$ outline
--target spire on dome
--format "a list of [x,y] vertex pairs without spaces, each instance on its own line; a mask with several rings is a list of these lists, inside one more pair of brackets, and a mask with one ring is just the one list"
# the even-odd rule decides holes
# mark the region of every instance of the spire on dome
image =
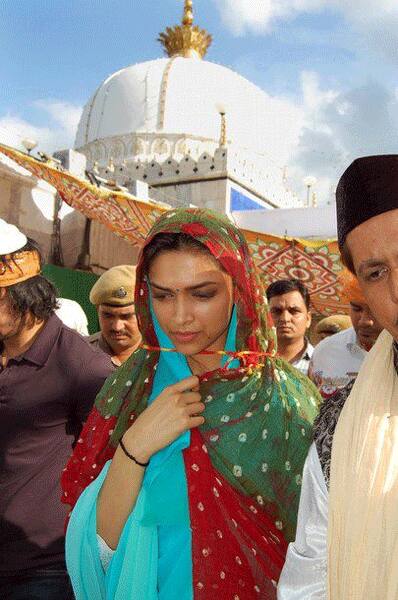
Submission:
[[181,25],[166,28],[166,32],[160,34],[158,40],[163,45],[165,52],[169,57],[180,56],[187,58],[203,58],[212,41],[212,36],[206,30],[202,30],[197,26],[193,24],[193,0],[185,0],[183,17]]

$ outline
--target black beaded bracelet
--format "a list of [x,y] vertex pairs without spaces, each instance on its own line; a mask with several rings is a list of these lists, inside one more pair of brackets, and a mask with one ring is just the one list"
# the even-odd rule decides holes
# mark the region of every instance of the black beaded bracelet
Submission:
[[137,460],[133,455],[129,453],[124,444],[122,439],[120,439],[119,444],[122,449],[124,453],[127,457],[138,465],[145,468],[146,467],[149,465],[149,461],[145,463],[143,463]]

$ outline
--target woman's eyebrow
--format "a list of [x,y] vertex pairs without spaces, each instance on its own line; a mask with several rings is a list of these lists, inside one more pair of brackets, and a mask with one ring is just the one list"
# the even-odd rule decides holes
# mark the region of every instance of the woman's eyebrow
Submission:
[[[189,286],[184,289],[191,290],[189,291],[194,290],[210,285],[216,285],[219,283],[215,281],[206,281],[199,284],[193,286]],[[163,291],[171,292],[175,291],[175,290],[161,286],[152,281],[150,283],[151,286]]]

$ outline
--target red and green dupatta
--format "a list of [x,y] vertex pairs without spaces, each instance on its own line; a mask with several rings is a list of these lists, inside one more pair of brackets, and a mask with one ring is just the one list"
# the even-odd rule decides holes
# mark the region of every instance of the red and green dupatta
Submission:
[[[191,518],[194,592],[194,599],[213,600],[217,595],[234,600],[275,599],[275,588],[283,564],[288,542],[294,538],[303,465],[312,439],[312,424],[317,413],[319,397],[313,384],[289,364],[276,356],[274,333],[268,313],[265,293],[243,236],[227,218],[204,209],[178,209],[164,214],[151,230],[146,243],[159,233],[168,232],[189,234],[206,247],[235,282],[237,315],[237,356],[241,366],[233,369],[223,368],[202,376],[200,384],[201,395],[206,405],[204,426],[191,432],[191,445],[184,452]],[[151,392],[159,351],[141,348],[105,383],[62,477],[63,501],[73,506],[84,489],[100,472],[106,461],[112,458],[121,437],[137,416],[145,409]],[[148,293],[141,256],[137,269],[136,310],[144,345],[153,348],[158,344],[150,314]]]

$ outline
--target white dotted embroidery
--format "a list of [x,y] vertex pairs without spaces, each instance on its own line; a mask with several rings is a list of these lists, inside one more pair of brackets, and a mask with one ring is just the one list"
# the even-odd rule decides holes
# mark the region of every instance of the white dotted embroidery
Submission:
[[237,465],[234,465],[233,469],[233,473],[235,476],[236,477],[241,477],[242,475],[242,470],[241,466]]

